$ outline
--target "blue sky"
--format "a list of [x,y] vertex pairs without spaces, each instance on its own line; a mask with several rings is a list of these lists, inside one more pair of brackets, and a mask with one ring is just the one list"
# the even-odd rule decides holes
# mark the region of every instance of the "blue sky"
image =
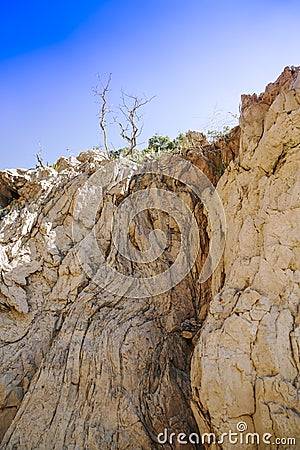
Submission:
[[[233,121],[229,113],[237,114],[241,93],[261,92],[267,83],[276,79],[286,65],[299,65],[300,31],[300,2],[291,0],[240,1],[194,0],[156,0],[144,2],[134,0],[47,1],[22,1],[2,2],[0,18],[0,91],[1,98],[0,169],[11,167],[35,167],[35,154],[41,149],[44,161],[52,163],[61,155],[75,155],[82,151],[102,143],[97,117],[98,107],[92,91],[99,73],[103,80],[112,72],[110,99],[114,109],[118,109],[121,89],[130,94],[150,97],[155,95],[155,99],[144,108],[142,142],[146,145],[148,138],[157,132],[174,138],[181,132],[191,129],[198,130],[221,127]],[[116,125],[109,128],[109,142],[117,148],[123,145]]]

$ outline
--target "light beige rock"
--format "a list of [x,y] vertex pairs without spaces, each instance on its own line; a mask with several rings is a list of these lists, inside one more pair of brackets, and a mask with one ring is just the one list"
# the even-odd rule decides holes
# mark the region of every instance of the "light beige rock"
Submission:
[[[20,189],[20,198],[1,222],[1,283],[0,415],[1,448],[78,449],[142,449],[159,448],[156,436],[166,428],[178,433],[197,432],[197,425],[189,405],[191,397],[189,377],[190,359],[193,348],[191,340],[197,330],[199,310],[204,317],[210,297],[210,282],[200,286],[197,282],[208,248],[208,236],[204,226],[201,232],[202,249],[192,272],[169,292],[146,298],[135,298],[118,294],[125,287],[121,284],[117,292],[111,293],[95,283],[92,278],[99,272],[99,263],[88,240],[83,250],[87,255],[79,253],[82,244],[93,228],[97,234],[98,244],[114,269],[126,274],[150,276],[157,272],[165,271],[176,258],[180,244],[178,225],[163,212],[154,210],[140,216],[129,230],[132,240],[137,248],[148,247],[150,232],[160,227],[169,237],[169,246],[165,255],[158,261],[145,265],[133,264],[118,253],[112,243],[111,221],[118,204],[133,192],[147,192],[149,186],[175,191],[185,204],[195,211],[198,223],[208,223],[201,207],[192,193],[175,186],[173,180],[165,180],[150,174],[134,177],[137,165],[127,161],[117,163],[114,171],[106,173],[103,192],[108,192],[101,202],[98,186],[85,184],[98,168],[105,167],[108,161],[94,152],[81,153],[75,162],[71,159],[58,161],[57,169],[40,168],[26,178]],[[78,217],[78,233],[74,234],[75,198],[82,191],[84,195],[84,213]],[[167,168],[181,158],[169,155],[159,163]],[[118,183],[127,167],[130,171],[130,182]],[[183,336],[181,326],[185,320],[194,331],[184,330]],[[94,227],[93,213],[99,207],[100,211]],[[185,448],[197,448],[192,443]]]
[[[299,248],[300,238],[300,127],[300,100],[299,71],[287,68],[274,84],[268,85],[265,94],[243,97],[241,122],[241,139],[239,159],[229,167],[219,182],[217,188],[223,202],[227,219],[228,232],[222,265],[213,276],[212,284],[215,296],[211,303],[208,315],[193,355],[191,373],[191,380],[195,405],[192,409],[198,411],[198,426],[205,426],[219,436],[231,429],[235,431],[238,422],[245,421],[249,429],[261,434],[270,433],[275,438],[293,437],[298,440],[296,446],[278,445],[279,449],[296,448],[300,445],[299,317],[300,311],[299,280],[297,276],[300,266]],[[227,441],[219,448],[230,449],[237,448]],[[270,448],[261,442],[257,449]],[[221,308],[223,296],[228,299]]]
[[[300,442],[299,378],[300,360],[300,315],[299,176],[300,70],[286,68],[281,77],[260,95],[243,96],[240,125],[225,138],[211,145],[197,138],[195,146],[184,150],[182,157],[204,171],[218,187],[227,218],[227,234],[224,255],[212,278],[199,285],[198,280],[208,252],[212,226],[202,205],[188,187],[167,176],[159,177],[150,172],[175,168],[180,179],[180,156],[168,155],[143,167],[126,160],[118,162],[112,171],[109,161],[95,149],[81,154],[76,158],[61,158],[52,168],[40,167],[33,171],[9,170],[0,174],[0,202],[3,208],[0,220],[0,429],[1,449],[96,449],[158,449],[157,435],[166,428],[172,433],[214,433],[217,438],[246,424],[248,433],[271,433],[273,438],[294,437]],[[154,295],[134,295],[142,276],[144,291],[153,287],[147,277],[167,272],[177,258],[182,242],[178,223],[163,210],[168,205],[189,223],[187,213],[192,210],[199,231],[201,247],[193,267],[177,285],[171,276],[163,281],[173,287]],[[121,226],[116,234],[111,222],[119,206],[133,194],[140,195],[144,206],[151,187],[157,189],[153,197],[159,208],[140,212],[127,228]],[[166,242],[160,258],[143,263],[134,260],[137,249],[152,257]],[[189,262],[196,240],[191,231],[181,264]],[[225,439],[206,448],[232,450],[239,447]],[[124,228],[129,239],[130,260],[116,245],[123,242]],[[185,207],[177,208],[164,191],[175,192]],[[247,450],[269,449],[261,443],[246,446]],[[136,210],[136,202],[126,203],[126,215]],[[197,172],[189,170],[189,182],[198,183]],[[183,448],[174,442],[163,448]],[[158,230],[165,232],[166,241],[161,240]],[[208,183],[203,181],[202,188],[207,193]],[[202,448],[191,443],[184,448]],[[154,286],[161,288],[161,277]],[[103,266],[101,254],[109,264]],[[100,171],[101,179],[93,178]]]

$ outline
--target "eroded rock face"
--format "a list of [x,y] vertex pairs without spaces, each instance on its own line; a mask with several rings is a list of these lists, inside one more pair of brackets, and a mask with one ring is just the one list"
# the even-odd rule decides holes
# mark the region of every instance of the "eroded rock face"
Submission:
[[[242,96],[241,137],[239,156],[230,166],[219,182],[217,188],[223,202],[227,219],[227,237],[223,261],[212,280],[213,296],[208,315],[193,356],[191,377],[194,401],[193,407],[200,429],[214,432],[219,437],[230,430],[236,433],[238,421],[246,422],[249,432],[270,433],[272,438],[295,437],[300,446],[300,384],[299,373],[300,323],[299,298],[300,266],[299,235],[300,211],[300,70],[287,68],[277,81],[267,86],[265,93],[258,96]],[[225,439],[220,448],[229,449],[235,447]],[[297,448],[295,446],[279,445],[277,448]],[[261,441],[259,449],[270,448]]]
[[8,170],[0,174],[0,210],[7,207],[11,202],[19,197],[17,190],[17,185],[19,180],[21,179],[23,180],[26,171],[21,169],[16,170]]
[[[174,167],[180,180],[180,157],[170,155],[145,166],[144,172],[128,161],[111,163],[94,152],[81,153],[76,160],[61,158],[55,168],[40,168],[23,180],[18,190],[20,197],[17,204],[1,222],[1,269],[2,281],[0,289],[1,319],[0,427],[3,439],[1,448],[78,449],[140,449],[161,448],[156,436],[166,429],[179,434],[197,432],[197,426],[190,407],[191,394],[189,374],[193,346],[191,340],[205,317],[210,298],[210,281],[199,285],[198,278],[208,251],[207,219],[202,204],[192,191],[179,181],[160,175],[162,168]],[[122,274],[147,278],[167,270],[177,258],[181,240],[177,223],[163,211],[164,191],[176,193],[194,214],[201,241],[194,267],[178,285],[170,279],[172,290],[160,289],[155,296],[129,296],[135,289],[135,280],[128,285],[122,284],[113,289],[97,258],[85,238],[94,232],[99,246],[112,268]],[[142,211],[127,230],[134,249],[145,250],[149,244],[149,234],[156,229],[164,231],[167,238],[167,249],[159,260],[144,265],[125,258],[113,246],[111,222],[118,205],[136,193],[147,193],[150,187],[161,190],[154,194],[162,209]],[[100,171],[106,179],[95,192],[95,177]],[[175,442],[163,448],[180,448]],[[202,448],[191,443],[185,448]],[[78,230],[74,234],[74,217]],[[187,247],[184,258],[189,259]],[[125,169],[130,175],[124,178]],[[81,191],[83,201],[77,196]]]
[[[0,221],[0,340],[0,449],[182,449],[176,438],[181,433],[214,433],[218,438],[242,422],[253,432],[300,439],[299,424],[299,281],[299,199],[300,83],[299,69],[287,68],[278,80],[268,86],[264,95],[243,97],[240,126],[218,142],[210,145],[197,134],[190,135],[196,142],[181,155],[166,155],[156,161],[141,165],[124,160],[112,163],[95,151],[82,152],[77,158],[61,158],[53,168],[41,167],[32,172],[19,170],[1,172],[5,212]],[[214,264],[218,250],[211,244],[222,235],[222,223],[215,228],[194,187],[199,185],[204,200],[211,199],[212,186],[207,179],[198,176],[197,169],[205,173],[213,184],[217,184],[226,214],[227,232],[225,251],[218,269],[203,283],[198,283],[203,268]],[[156,437],[166,429],[175,435],[172,443],[160,444]],[[226,449],[237,448],[225,440],[218,448]],[[184,449],[203,448],[200,444],[189,442]],[[170,271],[181,254],[181,261],[175,272]],[[112,226],[116,217],[122,217],[117,226]],[[179,223],[184,223],[184,240]],[[244,448],[265,448],[260,444]],[[224,174],[224,167],[233,159]]]

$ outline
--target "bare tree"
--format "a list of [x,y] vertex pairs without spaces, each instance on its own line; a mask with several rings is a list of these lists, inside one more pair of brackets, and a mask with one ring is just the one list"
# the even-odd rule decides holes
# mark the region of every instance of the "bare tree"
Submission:
[[126,94],[122,90],[121,100],[122,98],[122,103],[119,108],[126,120],[126,126],[122,122],[118,122],[121,131],[120,132],[122,138],[128,142],[129,148],[125,156],[133,153],[137,146],[137,139],[140,135],[142,131],[143,127],[138,125],[138,123],[142,117],[139,113],[140,108],[141,108],[152,100],[154,97],[149,99],[145,98],[140,98],[136,96]]
[[39,147],[39,151],[35,154],[37,161],[38,164],[36,164],[36,168],[40,167],[45,168],[45,167],[42,155],[42,151],[43,149],[41,144],[40,142],[38,143]]
[[109,157],[110,153],[107,142],[107,134],[106,125],[107,127],[106,119],[108,114],[112,112],[111,108],[110,107],[107,103],[107,94],[109,90],[109,86],[111,81],[112,74],[110,73],[106,84],[104,85],[101,80],[100,76],[98,74],[98,79],[101,85],[102,89],[100,92],[97,86],[93,89],[93,91],[95,96],[99,96],[101,99],[101,108],[97,116],[100,120],[99,121],[99,126],[102,132],[103,136],[103,142],[106,155]]
[[[121,104],[119,108],[125,119],[125,124],[114,117],[114,122],[119,124],[121,137],[128,143],[128,151],[123,155],[126,156],[133,153],[137,146],[137,140],[142,131],[143,127],[138,124],[142,116],[138,111],[155,97],[148,99],[144,97],[139,98],[138,96],[129,95],[121,91]],[[107,101],[107,96],[112,76],[111,72],[105,85],[98,74],[98,79],[101,85],[101,91],[97,86],[93,89],[94,95],[100,97],[101,101],[101,107],[97,115],[99,118],[99,126],[103,135],[104,150],[108,158],[113,153],[109,150],[107,136],[107,116],[113,112]]]

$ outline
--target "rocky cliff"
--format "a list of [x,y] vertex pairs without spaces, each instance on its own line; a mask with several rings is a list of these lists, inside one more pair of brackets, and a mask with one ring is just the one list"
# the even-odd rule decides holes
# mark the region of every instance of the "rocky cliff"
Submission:
[[[300,446],[299,349],[300,323],[299,308],[300,254],[299,250],[300,212],[299,206],[300,180],[299,164],[300,134],[300,79],[299,70],[286,68],[277,81],[268,85],[264,94],[242,97],[241,117],[240,121],[241,135],[239,154],[218,183],[218,190],[225,209],[228,231],[223,259],[212,279],[212,300],[206,320],[194,352],[191,372],[194,401],[199,427],[212,430],[219,436],[230,429],[236,430],[237,421],[245,422],[249,430],[261,433],[269,433],[274,437],[297,436]],[[231,448],[226,442],[221,448]],[[262,445],[258,448],[270,448]]]
[[[297,448],[300,444],[299,372],[300,330],[299,301],[300,266],[299,225],[300,68],[286,68],[276,82],[268,85],[264,94],[242,97],[240,126],[216,144],[200,143],[178,155],[164,155],[158,160],[139,164],[126,160],[109,161],[95,151],[82,152],[77,158],[61,158],[53,168],[40,167],[33,171],[9,170],[0,173],[1,238],[0,331],[0,429],[1,449],[96,449],[269,448],[268,438],[274,448]],[[227,438],[230,431],[238,433],[239,445]],[[295,443],[282,441],[288,438],[298,439]],[[249,443],[244,442],[248,431]]]

